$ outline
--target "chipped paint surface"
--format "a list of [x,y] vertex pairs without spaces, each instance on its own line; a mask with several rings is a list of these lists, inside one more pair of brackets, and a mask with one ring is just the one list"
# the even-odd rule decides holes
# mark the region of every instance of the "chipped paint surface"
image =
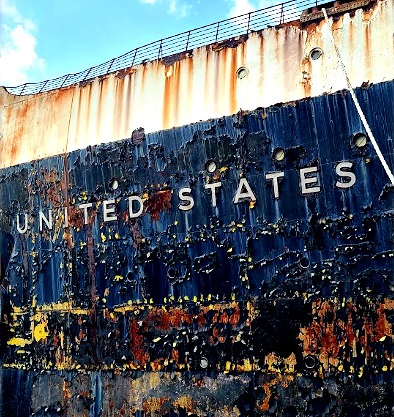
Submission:
[[[78,85],[32,96],[11,96],[2,88],[0,94],[2,137],[0,144],[0,168],[129,137],[133,131],[142,127],[149,133],[235,113],[241,109],[248,110],[338,91],[347,86],[331,44],[328,27],[323,20],[302,25],[298,20],[291,24],[250,34],[245,38],[199,48],[173,62],[155,61],[103,77],[93,79]],[[394,63],[394,46],[391,32],[394,25],[393,0],[375,1],[366,9],[359,8],[351,14],[340,15],[334,22],[334,35],[354,86],[360,86],[363,82],[375,83],[392,79]],[[318,46],[324,53],[319,60],[314,61],[309,58],[310,51]],[[237,79],[236,72],[239,67],[246,67],[249,72],[245,78]]]
[[[153,416],[243,417],[262,416],[392,416],[394,411],[394,255],[393,190],[370,142],[360,139],[363,128],[351,98],[336,75],[337,67],[326,64],[330,55],[325,23],[314,22],[302,27],[298,23],[270,29],[230,43],[202,48],[166,69],[163,62],[150,63],[119,77],[114,74],[89,84],[25,98],[3,95],[0,186],[0,415],[9,417],[84,416],[88,417]],[[394,94],[392,41],[393,3],[389,0],[335,18],[335,35],[348,55],[357,96],[386,161],[394,168]],[[306,58],[312,45],[323,48],[326,69]],[[216,88],[201,88],[197,81],[213,73]],[[250,79],[236,80],[233,75],[240,65],[248,67]],[[366,37],[353,38],[363,28]],[[294,83],[302,68],[302,83]],[[165,107],[158,98],[164,90]],[[375,46],[389,38],[385,48]],[[41,142],[38,151],[27,148]],[[270,104],[299,98],[287,104]]]
[[[1,368],[3,416],[136,416],[157,415],[168,416],[391,415],[394,404],[392,397],[394,363],[393,348],[393,192],[370,143],[358,149],[353,139],[362,129],[349,94],[342,92],[280,106],[268,107],[157,133],[140,133],[134,138],[89,148],[0,170],[2,274],[1,321]],[[394,81],[355,90],[386,159],[393,163],[394,103]],[[270,174],[280,172],[276,191]],[[336,167],[345,161],[350,169],[342,172]]]

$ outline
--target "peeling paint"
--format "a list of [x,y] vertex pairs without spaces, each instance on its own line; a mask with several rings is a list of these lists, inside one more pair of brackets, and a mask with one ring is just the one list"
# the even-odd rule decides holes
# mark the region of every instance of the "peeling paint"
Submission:
[[[237,108],[237,84],[244,81],[235,79],[225,86],[234,101],[226,107],[216,101],[221,113],[232,114],[152,133],[151,129],[134,127],[117,142],[119,131],[105,123],[94,133],[96,142],[104,130],[112,142],[87,147],[86,125],[77,127],[81,150],[51,149],[47,157],[0,169],[0,415],[20,417],[34,416],[141,417],[151,415],[174,417],[188,416],[391,416],[393,412],[394,338],[394,305],[393,190],[369,140],[357,147],[354,139],[363,129],[348,92],[319,95],[315,63],[293,50],[305,74],[302,97],[320,95],[248,111]],[[205,48],[184,59],[166,63],[165,72],[158,61],[144,67],[145,83],[165,76],[169,107],[164,112],[169,124],[181,121],[182,97],[172,93],[183,89],[182,66],[186,63],[197,71],[200,53],[210,68],[224,62],[230,78],[237,69],[240,56],[246,57],[260,41],[283,57],[281,36],[302,38],[306,30],[308,46],[324,40],[324,23],[310,23],[303,28],[292,25]],[[384,155],[392,165],[394,128],[394,81],[364,84],[355,91]],[[58,98],[62,110],[80,119],[89,110],[93,123],[110,104],[79,101],[85,112],[78,113],[72,95],[89,93],[97,101],[96,80],[86,85],[41,95],[42,103]],[[378,17],[390,22],[390,1],[336,19],[337,30],[366,21],[374,33]],[[100,97],[110,97],[112,83],[129,83],[140,73],[138,69],[102,79]],[[2,114],[2,118],[27,117],[36,97]],[[15,141],[10,165],[17,161],[18,145]],[[151,108],[144,117],[153,117],[157,112]],[[45,136],[56,128],[49,123]],[[267,45],[270,35],[278,39]]]
[[[232,114],[242,109],[249,110],[339,91],[348,86],[336,61],[325,20],[302,25],[297,21],[282,26],[251,33],[246,40],[242,38],[197,48],[190,54],[182,54],[172,65],[172,76],[168,77],[168,62],[155,61],[103,77],[94,78],[87,83],[30,96],[20,97],[9,95],[4,89],[0,89],[0,99],[3,137],[0,143],[1,168],[22,163],[132,136],[134,141],[141,142],[144,134]],[[375,83],[391,80],[394,63],[394,46],[392,40],[394,21],[392,0],[372,2],[372,9],[358,8],[352,16],[348,12],[335,17],[334,36],[340,49],[353,86],[361,86],[364,82]],[[314,62],[309,59],[310,50],[317,47],[323,50],[323,56]],[[236,72],[240,67],[248,68],[248,75],[242,79],[237,79]]]

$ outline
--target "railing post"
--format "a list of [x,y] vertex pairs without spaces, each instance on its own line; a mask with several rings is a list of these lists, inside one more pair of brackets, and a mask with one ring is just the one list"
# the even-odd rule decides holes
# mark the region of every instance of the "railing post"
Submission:
[[160,44],[159,48],[158,57],[157,59],[159,59],[162,54],[162,46],[163,40],[160,40]]
[[21,95],[22,95],[24,91],[27,84],[26,82],[23,86],[22,90],[20,94]]
[[48,80],[46,80],[43,84],[39,91],[37,92],[40,93],[41,93],[44,88],[48,82]]
[[108,74],[115,60],[115,58],[113,58],[110,62],[110,64],[106,72],[106,74]]
[[131,66],[132,68],[134,65],[134,64],[138,50],[140,48],[136,48],[135,51]]
[[282,2],[281,7],[280,22],[279,22],[280,24],[284,23],[284,5]]
[[92,67],[90,67],[87,72],[83,79],[81,80],[82,82],[86,80],[87,78],[87,77],[92,69]]
[[189,50],[188,49],[189,42],[190,36],[190,30],[189,30],[187,38],[186,48],[185,51]]
[[219,23],[218,21],[217,26],[215,40],[216,43],[218,39],[219,27],[220,21]]
[[64,76],[64,79],[62,83],[59,88],[62,88],[69,76],[69,74],[68,74]]
[[247,30],[247,34],[249,33],[250,25],[251,16],[251,12],[249,12],[248,15],[248,19]]

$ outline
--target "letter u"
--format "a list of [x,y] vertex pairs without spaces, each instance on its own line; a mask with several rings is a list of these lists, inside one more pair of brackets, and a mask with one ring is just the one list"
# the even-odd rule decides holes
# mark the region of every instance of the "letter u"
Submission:
[[28,224],[27,217],[26,213],[23,213],[24,217],[24,224],[23,228],[21,228],[20,223],[19,214],[17,214],[16,221],[16,223],[17,231],[22,234],[26,233],[26,232],[28,228]]

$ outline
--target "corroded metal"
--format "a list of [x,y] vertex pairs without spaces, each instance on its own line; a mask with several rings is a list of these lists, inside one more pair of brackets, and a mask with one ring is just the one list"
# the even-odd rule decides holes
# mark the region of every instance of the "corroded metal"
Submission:
[[[339,91],[348,87],[331,42],[328,29],[324,21],[310,23],[302,27],[298,20],[282,27],[271,28],[228,42],[220,42],[195,49],[174,62],[156,61],[121,70],[104,77],[97,77],[81,85],[23,97],[13,96],[0,88],[0,124],[3,136],[0,142],[0,168],[130,137],[131,132],[142,127],[149,133],[236,113],[240,110],[249,110]],[[392,39],[392,29],[394,25],[393,0],[375,2],[369,10],[357,9],[353,17],[348,14],[339,15],[333,24],[335,43],[339,48],[353,86],[390,80],[393,76],[394,60],[394,45]],[[324,52],[318,60],[311,60],[309,52],[318,47]],[[242,67],[248,69],[247,77],[237,78],[237,70]]]
[[[7,87],[7,91],[12,94],[19,95],[35,94],[71,86],[78,83],[85,85],[96,77],[102,77],[116,71],[122,72],[124,68],[161,59],[167,61],[172,59],[176,56],[201,46],[222,41],[234,37],[246,35],[251,31],[257,31],[287,22],[298,20],[300,11],[312,5],[324,4],[324,1],[314,0],[291,0],[285,2],[224,20],[168,37],[137,48],[108,61],[75,74],[68,74],[57,78],[36,83],[27,83],[14,87]],[[342,11],[349,10],[342,6]]]
[[[393,190],[363,128],[352,99],[338,76],[324,22],[294,23],[174,56],[167,61],[131,68],[69,88],[21,98],[1,92],[0,252],[0,415],[10,417],[45,416],[134,417],[151,416],[392,416],[394,408],[393,390],[394,351],[393,346],[394,297]],[[394,168],[394,83],[392,79],[392,0],[386,0],[337,18],[333,29],[346,61],[360,105],[388,164]],[[313,47],[322,49],[316,61],[309,56]]]
[[[342,13],[355,10],[363,7],[368,6],[376,0],[360,0],[358,1],[354,1],[346,2],[336,1],[332,7],[327,7],[327,16],[333,16]],[[303,23],[325,18],[324,17],[323,13],[320,9],[321,7],[325,7],[325,5],[321,6],[315,5],[315,7],[311,9],[306,10],[301,14],[300,21]]]
[[[135,132],[132,138],[4,169],[0,173],[1,218],[2,257],[8,270],[3,275],[1,361],[3,415],[130,416],[161,415],[231,416],[286,415],[391,415],[393,378],[393,188],[389,186],[371,144],[354,141],[362,127],[349,94],[344,92],[247,112],[156,133]],[[391,134],[394,130],[394,85],[392,81],[355,90],[386,158],[392,160]],[[275,189],[271,174],[279,172]]]

